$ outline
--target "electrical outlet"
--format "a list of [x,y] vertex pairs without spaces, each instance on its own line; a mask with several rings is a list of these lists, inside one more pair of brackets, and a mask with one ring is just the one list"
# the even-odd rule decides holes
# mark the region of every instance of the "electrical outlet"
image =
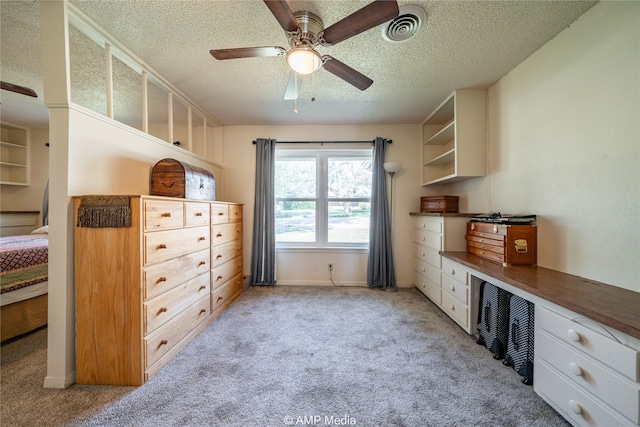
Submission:
[[333,271],[333,264],[329,263],[328,265],[328,269],[330,272]]

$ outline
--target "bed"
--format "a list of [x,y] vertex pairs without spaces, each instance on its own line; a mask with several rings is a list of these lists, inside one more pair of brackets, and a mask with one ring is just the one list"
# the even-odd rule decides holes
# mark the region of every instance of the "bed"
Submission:
[[44,226],[26,235],[0,237],[0,316],[1,342],[31,331],[47,324],[48,284],[48,226]]

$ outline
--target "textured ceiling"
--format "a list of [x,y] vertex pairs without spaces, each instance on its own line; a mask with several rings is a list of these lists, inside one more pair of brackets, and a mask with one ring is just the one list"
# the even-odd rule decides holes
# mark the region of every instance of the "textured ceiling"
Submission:
[[[499,79],[583,14],[595,2],[575,1],[440,1],[420,0],[398,1],[399,5],[420,5],[428,13],[427,23],[417,35],[406,42],[392,43],[382,39],[380,28],[375,28],[330,47],[317,49],[323,54],[329,54],[371,78],[375,83],[364,92],[323,70],[304,78],[297,105],[298,113],[294,113],[294,103],[283,99],[289,73],[284,57],[254,58],[218,61],[209,54],[209,49],[262,46],[288,46],[284,32],[261,0],[215,0],[167,1],[142,0],[71,0],[73,4],[224,125],[419,123],[456,88],[486,88]],[[28,86],[42,94],[41,57],[38,1],[0,2],[1,28],[1,79]],[[2,91],[2,120],[39,127],[46,126],[47,115],[40,97],[36,100]],[[307,10],[319,15],[327,27],[369,3],[369,0],[313,1],[290,1],[291,11]]]

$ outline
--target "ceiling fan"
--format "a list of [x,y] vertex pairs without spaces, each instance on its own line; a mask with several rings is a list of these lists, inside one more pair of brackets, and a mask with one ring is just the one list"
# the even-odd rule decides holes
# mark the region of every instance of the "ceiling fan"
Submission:
[[37,98],[37,93],[33,89],[26,87],[18,85],[3,81],[0,81],[0,89],[9,91]]
[[297,99],[297,90],[295,82],[299,75],[311,74],[321,67],[359,89],[364,91],[373,83],[371,79],[340,61],[328,55],[321,55],[315,50],[316,46],[329,47],[399,16],[398,3],[394,0],[376,0],[325,29],[320,17],[307,11],[292,12],[285,0],[263,0],[284,31],[289,41],[290,49],[274,46],[222,49],[210,50],[211,55],[218,60],[258,57],[285,56],[292,71],[285,95],[285,99]]

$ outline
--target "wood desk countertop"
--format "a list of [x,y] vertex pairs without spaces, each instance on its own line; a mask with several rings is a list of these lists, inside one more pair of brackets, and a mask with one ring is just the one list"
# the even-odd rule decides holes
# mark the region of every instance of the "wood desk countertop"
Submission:
[[464,252],[451,252],[443,251],[442,256],[529,293],[582,315],[634,337],[640,339],[640,293],[580,277],[541,267],[529,266],[514,266],[504,267],[497,263],[490,262],[480,257]]

